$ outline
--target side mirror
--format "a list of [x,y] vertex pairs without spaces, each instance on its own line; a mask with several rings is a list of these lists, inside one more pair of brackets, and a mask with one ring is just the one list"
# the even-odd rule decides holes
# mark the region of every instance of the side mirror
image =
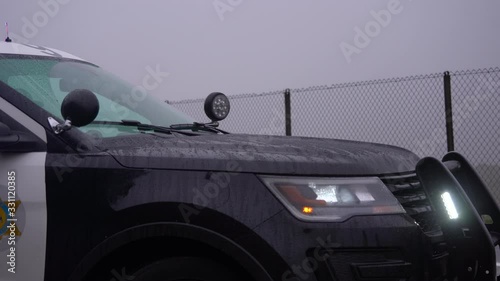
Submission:
[[99,110],[99,103],[97,98],[94,93],[88,90],[84,89],[75,89],[68,94],[64,99],[61,106],[61,113],[64,119],[71,121],[71,125],[79,127],[87,125],[93,121],[94,121],[98,114]]
[[227,117],[229,113],[230,109],[230,104],[229,100],[225,94],[218,92],[214,92],[209,95],[205,100],[204,107],[205,113],[209,119],[213,122],[221,121]]
[[75,89],[68,94],[64,99],[61,106],[61,114],[65,120],[64,124],[60,124],[53,118],[49,117],[48,122],[56,134],[59,134],[70,129],[73,126],[79,127],[87,125],[93,121],[94,121],[98,114],[99,110],[99,103],[95,94],[88,90],[84,89]]

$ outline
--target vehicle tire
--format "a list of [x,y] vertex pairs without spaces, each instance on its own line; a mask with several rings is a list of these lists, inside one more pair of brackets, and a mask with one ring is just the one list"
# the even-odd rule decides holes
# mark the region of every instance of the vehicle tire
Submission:
[[145,266],[136,271],[131,277],[133,281],[216,281],[247,281],[248,279],[239,275],[238,273],[225,265],[215,261],[204,258],[194,257],[174,257],[155,262]]

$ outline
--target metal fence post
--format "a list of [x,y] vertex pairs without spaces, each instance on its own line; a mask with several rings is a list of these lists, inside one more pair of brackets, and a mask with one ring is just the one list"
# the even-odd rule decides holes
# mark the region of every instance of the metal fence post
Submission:
[[453,120],[452,107],[451,84],[451,79],[450,74],[447,70],[445,73],[444,71],[444,91],[446,119],[446,127],[447,143],[447,147],[448,151],[454,151],[454,143]]
[[290,136],[292,135],[291,118],[291,102],[290,89],[286,89],[284,92],[285,110],[285,124],[286,136]]

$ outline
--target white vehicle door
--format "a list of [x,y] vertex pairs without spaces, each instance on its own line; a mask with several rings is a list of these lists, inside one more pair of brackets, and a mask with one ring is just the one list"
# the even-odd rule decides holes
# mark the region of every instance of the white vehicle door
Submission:
[[46,147],[47,139],[45,129],[31,118],[2,98],[0,92],[0,281],[40,281],[44,280],[47,222],[45,170],[47,152]]

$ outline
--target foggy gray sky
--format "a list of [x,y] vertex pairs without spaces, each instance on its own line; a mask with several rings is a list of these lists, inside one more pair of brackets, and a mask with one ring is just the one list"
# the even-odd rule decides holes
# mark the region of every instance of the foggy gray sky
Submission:
[[[63,0],[13,1],[1,0],[0,21],[8,21],[11,32],[23,37],[30,43],[60,49],[93,62],[135,84],[139,84],[148,73],[145,67],[159,65],[160,71],[171,73],[152,93],[162,99],[174,100],[205,97],[209,92],[220,91],[230,95],[380,78],[385,78],[454,70],[500,66],[500,1],[424,1],[394,0],[357,1],[251,0],[168,0],[131,1],[117,0]],[[367,23],[372,36],[357,45],[354,41],[357,26],[366,34]],[[342,42],[358,49],[348,61],[341,50]],[[375,18],[371,11],[390,16],[390,20],[386,17],[376,26],[371,23]],[[39,3],[52,3],[47,6]]]

